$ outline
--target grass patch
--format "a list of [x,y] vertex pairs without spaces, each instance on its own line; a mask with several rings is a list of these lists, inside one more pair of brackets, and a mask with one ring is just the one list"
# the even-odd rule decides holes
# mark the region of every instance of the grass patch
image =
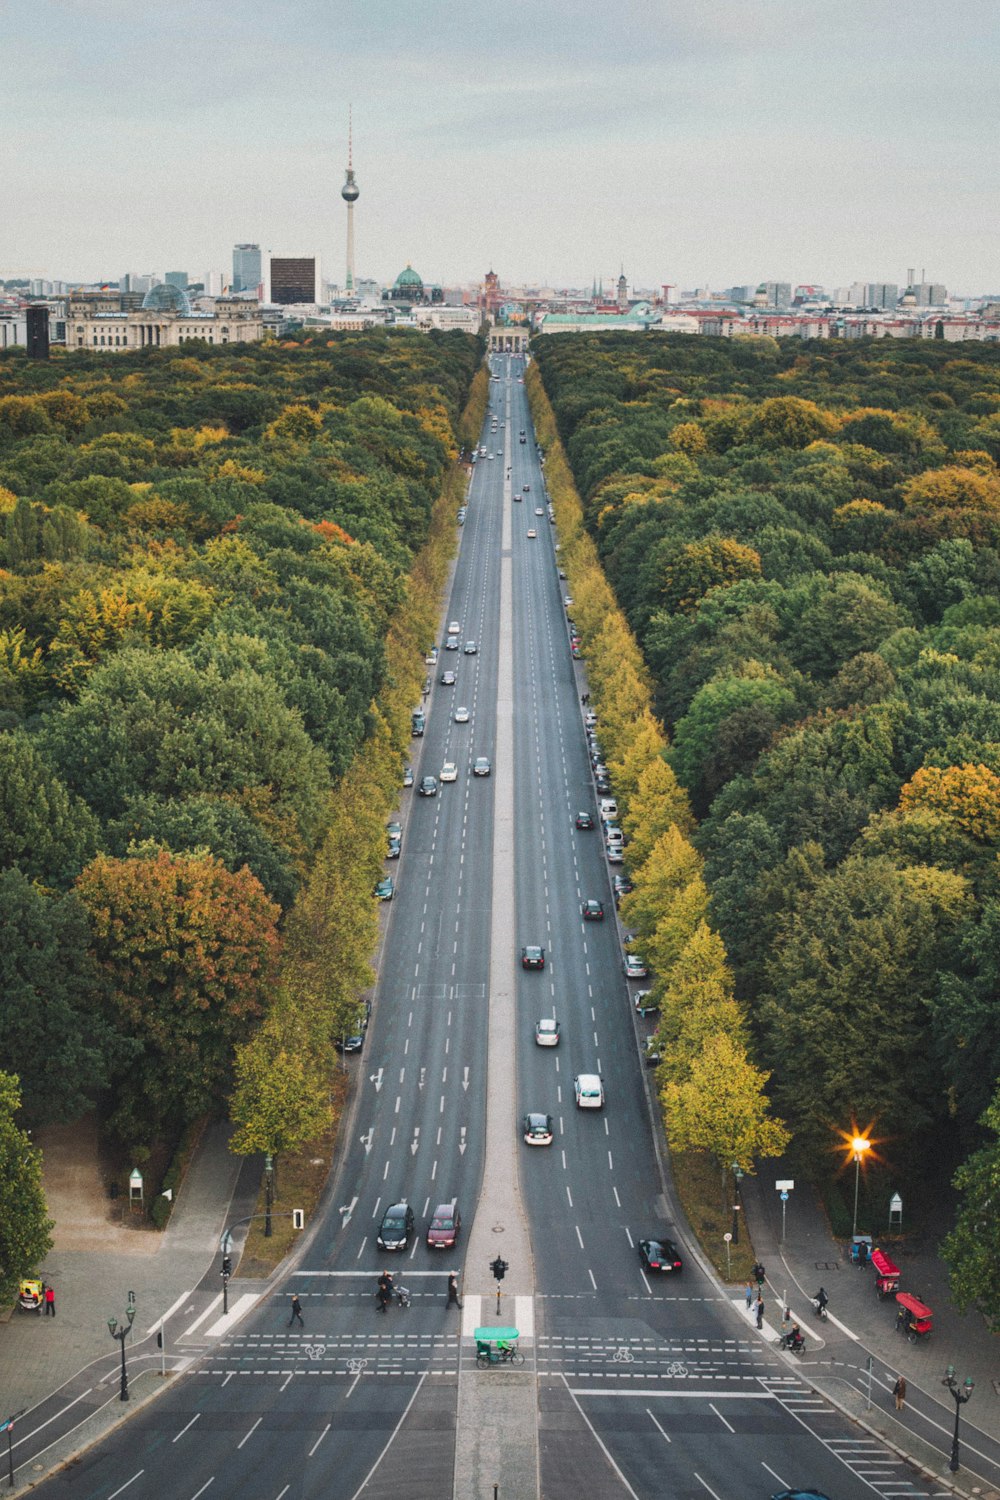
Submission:
[[[711,1262],[722,1279],[734,1285],[745,1284],[756,1258],[740,1213],[739,1244],[730,1246],[730,1265],[727,1269],[726,1245],[723,1236],[732,1231],[733,1199],[729,1197],[723,1202],[721,1176],[717,1163],[708,1154],[700,1152],[671,1152],[672,1173],[679,1197],[687,1218],[704,1254]],[[731,1177],[728,1183],[727,1195],[732,1193]]]
[[254,1213],[261,1216],[252,1222],[243,1254],[235,1271],[238,1276],[257,1278],[268,1276],[293,1247],[302,1234],[292,1228],[291,1212],[293,1208],[303,1208],[307,1227],[314,1212],[330,1172],[341,1118],[347,1099],[350,1074],[338,1068],[330,1082],[333,1119],[329,1130],[297,1151],[278,1158],[275,1174],[275,1195],[272,1205],[272,1236],[268,1238],[264,1235],[266,1202],[263,1174]]

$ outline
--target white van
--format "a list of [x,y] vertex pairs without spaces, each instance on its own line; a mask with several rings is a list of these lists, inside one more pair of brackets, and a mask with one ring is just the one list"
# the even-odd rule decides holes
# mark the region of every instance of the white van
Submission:
[[601,1076],[596,1074],[579,1074],[574,1079],[574,1087],[576,1104],[580,1108],[599,1109],[603,1108],[604,1102],[603,1082]]
[[602,798],[600,802],[600,811],[601,817],[603,822],[614,822],[618,816],[618,807],[615,798]]

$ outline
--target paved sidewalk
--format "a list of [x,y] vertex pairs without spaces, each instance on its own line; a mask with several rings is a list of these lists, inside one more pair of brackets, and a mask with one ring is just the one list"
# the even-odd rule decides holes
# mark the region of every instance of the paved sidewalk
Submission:
[[[242,1161],[228,1151],[229,1126],[218,1124],[207,1127],[178,1198],[168,1227],[162,1234],[126,1228],[108,1216],[106,1193],[96,1170],[95,1135],[78,1125],[63,1138],[53,1131],[46,1143],[46,1185],[52,1216],[57,1219],[53,1249],[39,1273],[56,1293],[54,1319],[14,1310],[8,1322],[0,1325],[0,1381],[6,1411],[30,1410],[93,1361],[118,1352],[106,1326],[109,1316],[122,1320],[132,1290],[138,1310],[129,1347],[138,1345],[153,1326],[186,1292],[193,1291],[209,1269],[217,1266],[220,1237],[226,1224],[252,1209],[235,1202]],[[251,1172],[239,1196],[254,1191]]]
[[[990,1334],[978,1313],[960,1315],[949,1300],[946,1269],[930,1244],[904,1244],[890,1252],[902,1272],[900,1290],[914,1292],[934,1310],[934,1332],[914,1345],[895,1331],[895,1299],[878,1299],[872,1267],[859,1269],[850,1264],[845,1245],[834,1241],[818,1198],[804,1181],[790,1193],[782,1241],[781,1203],[773,1182],[788,1175],[779,1164],[769,1163],[755,1178],[744,1177],[742,1191],[746,1220],[757,1256],[767,1269],[768,1322],[779,1325],[784,1300],[806,1336],[809,1348],[804,1359],[794,1361],[794,1369],[825,1395],[944,1482],[983,1497],[1000,1495],[1000,1338]],[[948,1469],[956,1405],[940,1381],[948,1364],[953,1364],[960,1384],[968,1377],[976,1381],[972,1400],[961,1410],[960,1471],[952,1476]],[[821,1284],[830,1298],[828,1322],[819,1322],[810,1299]],[[897,1416],[891,1391],[900,1372],[909,1386],[905,1410]]]

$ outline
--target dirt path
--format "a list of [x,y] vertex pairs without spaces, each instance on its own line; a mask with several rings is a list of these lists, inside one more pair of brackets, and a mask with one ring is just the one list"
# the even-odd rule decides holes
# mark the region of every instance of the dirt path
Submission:
[[43,1151],[43,1180],[49,1214],[56,1223],[52,1233],[54,1252],[109,1250],[130,1255],[151,1255],[156,1253],[161,1238],[157,1233],[134,1230],[122,1224],[122,1208],[111,1202],[101,1172],[100,1149],[96,1118],[91,1114],[72,1124],[47,1126],[35,1132],[34,1141]]

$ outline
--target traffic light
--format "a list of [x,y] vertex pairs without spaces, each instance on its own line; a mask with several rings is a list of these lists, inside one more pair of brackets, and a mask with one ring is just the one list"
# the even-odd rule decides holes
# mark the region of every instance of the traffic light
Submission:
[[225,1278],[231,1277],[232,1272],[232,1263],[230,1254],[225,1254],[222,1259],[221,1275]]
[[502,1280],[508,1267],[508,1263],[498,1256],[494,1261],[490,1263],[490,1268],[495,1280],[498,1282]]

